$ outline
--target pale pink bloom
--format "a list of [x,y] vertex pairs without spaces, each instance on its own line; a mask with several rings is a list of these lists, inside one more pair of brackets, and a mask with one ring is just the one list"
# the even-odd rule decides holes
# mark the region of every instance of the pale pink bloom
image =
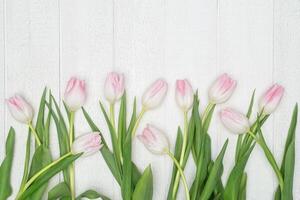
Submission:
[[165,154],[169,149],[169,142],[166,136],[162,131],[155,127],[151,125],[147,124],[146,129],[145,127],[142,133],[142,134],[137,136],[139,140],[143,143],[148,150],[154,154]]
[[74,154],[83,153],[83,156],[87,156],[92,154],[100,150],[102,146],[101,141],[102,143],[101,137],[99,132],[89,132],[91,133],[84,134],[80,136],[75,139],[72,145],[72,153]]
[[10,112],[14,119],[15,118],[19,122],[27,124],[32,121],[34,113],[32,106],[22,97],[20,95],[16,95],[6,100],[7,105]]
[[160,79],[159,79],[153,83],[145,92],[143,95],[142,99],[142,103],[145,108],[148,109],[152,109],[157,107],[161,104],[165,97],[168,89],[168,85],[164,80]]
[[217,79],[212,85],[209,91],[209,98],[212,103],[218,104],[226,102],[230,97],[233,93],[236,87],[236,81],[231,78],[228,74],[222,74],[221,76],[217,78]]
[[122,96],[124,93],[125,88],[125,84],[124,75],[119,73],[113,72],[112,72],[108,74],[108,75],[105,82],[104,91],[105,98],[112,104],[119,100]]
[[84,80],[81,80],[75,77],[73,77],[68,81],[67,86],[64,95],[64,100],[67,106],[70,110],[71,111],[75,111],[82,107],[86,100],[86,95],[87,97],[85,82]]
[[185,80],[177,80],[176,82],[176,86],[175,95],[176,101],[178,105],[183,111],[187,111],[192,107],[193,101],[193,90],[191,85],[187,79],[183,79]]
[[284,89],[281,85],[277,84],[274,84],[265,92],[261,99],[259,104],[260,110],[264,112],[266,114],[271,114],[278,106],[282,98],[284,93]]
[[247,133],[250,129],[250,123],[247,117],[241,113],[235,110],[230,108],[225,108],[227,109],[223,109],[220,113],[220,118],[225,127],[229,130],[234,133],[239,134]]

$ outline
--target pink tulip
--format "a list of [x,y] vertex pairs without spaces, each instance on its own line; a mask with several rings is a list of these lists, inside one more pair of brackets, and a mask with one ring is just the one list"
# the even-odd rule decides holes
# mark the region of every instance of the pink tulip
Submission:
[[209,91],[209,98],[212,103],[218,104],[226,102],[229,99],[236,87],[236,81],[231,78],[228,74],[223,74],[214,82]]
[[86,95],[87,97],[86,90],[85,81],[83,80],[81,80],[75,77],[72,77],[68,82],[64,95],[64,100],[67,106],[70,110],[71,111],[75,111],[82,107],[86,100]]
[[143,143],[148,150],[154,154],[165,154],[169,148],[169,143],[167,138],[164,133],[160,130],[153,126],[148,124],[144,129],[142,133],[142,134],[137,136],[139,140]]
[[160,79],[159,79],[156,81],[147,89],[142,98],[142,103],[145,109],[152,109],[158,107],[162,102],[166,95],[168,89],[168,85],[164,80]]
[[119,100],[122,96],[124,94],[125,86],[124,76],[125,75],[114,72],[110,72],[112,73],[109,73],[106,79],[104,89],[104,93],[107,100],[112,104]]
[[102,142],[101,137],[99,132],[92,132],[90,133],[84,134],[80,136],[75,139],[72,145],[72,153],[74,154],[83,153],[83,156],[87,156],[92,154],[96,152],[102,148],[101,140]]
[[281,85],[277,84],[275,84],[269,88],[264,94],[261,99],[259,104],[260,110],[264,112],[266,114],[271,114],[278,106],[281,100],[284,93],[284,89]]
[[192,107],[193,101],[193,90],[191,85],[187,79],[183,79],[185,80],[177,80],[176,82],[176,86],[175,95],[176,101],[178,105],[183,111],[187,111]]
[[220,118],[225,127],[232,132],[238,134],[240,134],[248,132],[250,129],[250,125],[249,121],[247,117],[241,113],[235,110],[230,108],[225,108],[227,109],[223,109],[220,113]]
[[33,118],[34,112],[32,107],[24,98],[19,95],[15,95],[7,100],[6,101],[10,112],[14,119],[15,118],[19,122],[27,124],[31,122]]

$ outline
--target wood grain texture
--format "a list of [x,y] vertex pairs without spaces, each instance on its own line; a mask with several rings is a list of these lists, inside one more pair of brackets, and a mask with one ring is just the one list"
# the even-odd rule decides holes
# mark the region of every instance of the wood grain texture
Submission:
[[[232,106],[245,113],[252,91],[256,88],[257,96],[255,106],[257,111],[257,101],[264,90],[274,82],[278,82],[285,86],[287,92],[279,108],[264,127],[267,142],[280,162],[292,110],[294,103],[300,100],[300,86],[298,82],[300,75],[299,57],[300,47],[300,4],[298,0],[208,0],[121,0],[92,0],[88,1],[78,0],[51,1],[45,0],[0,0],[0,102],[16,92],[22,93],[36,108],[44,85],[49,86],[56,98],[62,98],[67,81],[72,76],[77,76],[86,80],[88,89],[88,99],[85,108],[100,127],[107,141],[111,140],[102,114],[98,108],[99,98],[107,106],[103,94],[103,85],[107,72],[118,71],[125,74],[128,102],[132,102],[136,95],[139,111],[142,93],[156,78],[163,77],[169,84],[169,92],[162,106],[146,114],[137,132],[138,135],[147,123],[155,124],[167,133],[173,150],[177,127],[183,124],[182,114],[174,101],[174,88],[176,79],[187,78],[198,91],[201,99],[200,110],[204,110],[207,103],[207,91],[211,83],[220,73],[227,72],[238,80],[238,86],[233,96],[226,104],[218,106],[209,132],[212,138],[213,154],[214,159],[220,150],[226,138],[230,138],[230,143],[225,158],[225,182],[234,162],[233,153],[237,137],[227,132],[220,123],[217,111],[227,106]],[[76,161],[76,189],[77,195],[89,189],[94,189],[114,199],[121,199],[120,190],[101,156],[98,154]],[[251,157],[246,170],[249,176],[247,197],[251,200],[267,200],[272,198],[277,181],[260,148],[256,146]],[[154,200],[166,199],[172,164],[168,157],[151,155],[139,141],[133,140],[133,159],[141,170],[151,163],[154,176]],[[16,158],[14,164],[12,181],[14,185],[19,185],[23,167],[26,132],[26,128],[15,121],[6,111],[5,104],[0,105],[0,160],[4,152],[4,139],[10,125],[14,126],[18,135],[16,143]],[[90,130],[80,111],[76,115],[75,135],[79,135]],[[295,169],[294,199],[300,200],[300,171]],[[191,158],[185,171],[190,186],[195,167]],[[59,156],[55,128],[51,137],[54,157]],[[297,137],[296,169],[300,168],[300,137]],[[184,191],[180,186],[178,199],[184,199]],[[51,186],[63,178],[56,177]]]

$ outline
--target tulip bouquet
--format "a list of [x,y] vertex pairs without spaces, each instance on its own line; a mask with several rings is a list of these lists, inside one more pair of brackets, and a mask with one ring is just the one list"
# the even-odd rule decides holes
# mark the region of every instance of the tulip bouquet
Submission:
[[[143,143],[148,150],[155,155],[168,156],[174,165],[170,179],[169,188],[166,199],[171,200],[176,200],[181,180],[185,193],[185,199],[202,200],[220,199],[229,200],[241,200],[246,199],[247,178],[246,166],[252,152],[256,145],[262,149],[278,180],[278,187],[274,194],[274,200],[288,200],[293,199],[293,182],[295,159],[295,136],[297,121],[298,106],[295,106],[287,137],[281,165],[277,162],[268,146],[263,133],[262,127],[278,106],[284,92],[284,88],[276,84],[269,88],[261,98],[257,115],[252,116],[255,99],[255,92],[253,92],[246,115],[230,107],[222,109],[219,114],[221,121],[230,132],[238,135],[236,143],[234,166],[231,170],[226,181],[222,180],[224,157],[229,140],[226,140],[216,158],[211,155],[212,149],[212,143],[209,132],[214,112],[217,106],[229,100],[237,85],[236,81],[226,74],[221,75],[212,85],[208,92],[209,102],[201,114],[198,91],[194,91],[188,79],[176,80],[175,99],[182,113],[183,125],[178,126],[174,152],[170,147],[170,143],[163,129],[148,123],[141,133],[136,133],[143,116],[148,112],[158,107],[164,99],[168,90],[168,83],[162,79],[158,79],[146,90],[141,99],[141,107],[134,98],[132,111],[128,113],[127,106],[124,75],[116,72],[110,72],[107,77],[104,85],[104,95],[108,106],[99,100],[99,105],[109,131],[110,137],[109,144],[103,136],[101,129],[104,125],[97,125],[83,106],[87,97],[87,89],[84,81],[74,77],[68,81],[62,104],[46,88],[42,95],[36,120],[34,120],[34,112],[32,107],[21,95],[15,95],[7,100],[8,109],[16,120],[25,125],[28,129],[23,176],[15,199],[50,199],[75,200],[84,198],[91,199],[101,198],[105,200],[111,199],[95,190],[89,190],[77,195],[75,188],[75,160],[98,152],[103,158],[120,188],[122,199],[129,200],[151,200],[153,196],[153,176],[150,165],[142,171],[132,160],[132,141],[136,138]],[[0,200],[8,199],[12,192],[12,187],[10,183],[11,168],[13,161],[15,134],[14,128],[10,128],[6,141],[6,155],[0,167]],[[54,147],[49,141],[50,125],[54,121],[59,144],[60,158],[53,159],[51,152]],[[91,131],[80,135],[75,131],[79,125],[74,123],[75,116],[81,109]],[[193,159],[196,171],[190,186],[186,180],[185,169],[189,158]],[[48,190],[48,181],[59,173],[63,173],[63,180]],[[120,103],[118,113],[114,108]]]

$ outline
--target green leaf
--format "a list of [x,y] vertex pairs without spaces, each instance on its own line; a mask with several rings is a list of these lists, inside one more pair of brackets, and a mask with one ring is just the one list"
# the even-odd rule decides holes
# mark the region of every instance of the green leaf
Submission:
[[[50,102],[45,104],[47,105],[53,119],[55,123],[57,131],[58,143],[59,141],[60,156],[62,156],[69,152],[70,148],[69,145],[69,141],[68,130],[67,130],[65,122],[60,110],[60,109],[54,97],[50,94],[50,96],[53,102],[56,109],[57,114],[55,113],[50,104]],[[68,185],[69,183],[69,173],[67,168],[63,170],[63,174],[64,180]]]
[[122,179],[120,171],[116,163],[116,160],[114,154],[110,151],[104,138],[100,130],[93,121],[87,112],[83,107],[82,109],[83,113],[92,131],[96,131],[101,133],[100,134],[102,139],[103,146],[100,151],[105,161],[109,168],[119,185],[121,185]]
[[14,150],[15,136],[15,132],[13,128],[11,127],[8,134],[6,141],[6,154],[4,159],[0,167],[0,200],[4,200],[8,198],[12,193],[12,189],[10,180],[11,176],[11,170],[13,158]]
[[222,173],[223,169],[223,163],[222,165],[223,160],[226,150],[228,143],[228,139],[227,139],[222,148],[214,163],[210,173],[204,187],[203,191],[200,196],[200,198],[201,200],[205,200],[209,199],[209,198],[217,185],[219,179]]
[[298,118],[298,104],[296,104],[293,111],[292,117],[289,128],[288,133],[288,134],[285,145],[284,154],[282,162],[281,169],[282,174],[284,174],[285,168],[285,164],[286,156],[288,149],[293,141],[295,141],[295,135],[296,129]]
[[120,152],[118,148],[118,143],[116,134],[115,130],[112,125],[106,112],[105,109],[100,101],[99,102],[100,106],[104,116],[109,129],[110,134],[111,138],[111,140],[113,148],[114,155],[115,159],[118,169],[120,172],[120,174],[122,170],[121,165],[121,157]]
[[40,142],[44,143],[45,142],[44,139],[44,120],[45,106],[46,100],[47,88],[44,88],[44,89],[40,102],[37,118],[36,127],[36,131],[39,138],[43,140]]
[[[176,141],[175,146],[174,157],[178,160],[180,159],[180,155],[182,147],[183,141],[182,131],[181,131],[180,127],[178,127]],[[172,175],[169,187],[168,195],[167,199],[170,200],[172,200],[172,196],[174,184],[177,171],[177,169],[176,165],[173,165]]]
[[151,168],[152,167],[148,166],[143,173],[140,179],[137,184],[133,193],[132,200],[152,200],[153,192],[153,180]]
[[45,183],[49,181],[51,178],[62,170],[69,166],[70,164],[82,155],[83,154],[77,154],[75,155],[71,155],[62,160],[58,162],[43,173],[42,173],[40,177],[35,180],[20,197],[19,200],[24,199],[28,197],[37,190]]
[[31,137],[31,133],[29,128],[27,139],[26,145],[26,149],[24,165],[23,175],[22,180],[21,182],[19,191],[21,191],[26,183],[28,179],[28,175],[29,171],[28,172],[29,167],[30,157],[30,153]]
[[[35,152],[32,159],[31,164],[29,175],[28,177],[29,179],[34,175],[40,170],[44,167],[48,165],[52,161],[51,154],[48,148],[47,148],[42,145],[38,147]],[[42,197],[44,193],[47,188],[48,183],[44,183],[46,184],[41,185],[39,189],[34,192],[30,197],[30,199],[42,199]]]
[[116,180],[119,184],[120,186],[122,182],[122,177],[119,169],[116,163],[114,155],[108,148],[106,148],[103,146],[100,151],[106,163]]
[[250,103],[248,107],[248,110],[246,115],[248,119],[250,119],[252,112],[254,103],[255,95],[256,90],[254,90],[251,97]]
[[132,183],[132,171],[131,152],[131,137],[126,137],[126,140],[124,144],[124,150],[123,154],[124,158],[123,163],[123,176],[121,188],[123,200],[129,200],[131,199],[132,187],[131,189]]
[[285,166],[284,177],[284,184],[282,194],[282,200],[289,200],[293,199],[293,182],[295,163],[295,141],[293,140],[290,144],[289,148],[287,149],[284,166]]
[[288,132],[288,135],[286,141],[283,159],[282,163],[281,170],[284,180],[284,187],[282,193],[281,199],[284,200],[292,199],[293,197],[293,180],[294,176],[295,158],[295,136],[298,118],[298,105],[296,104],[294,108],[294,109],[291,121]]
[[65,182],[62,182],[58,184],[51,189],[48,193],[48,200],[52,200],[59,199],[65,197],[70,197],[71,195],[71,194],[70,190],[68,186]]
[[234,167],[231,171],[224,190],[224,199],[227,200],[237,200],[238,198],[239,190],[241,183],[241,179],[243,175],[244,171],[245,168],[250,155],[255,145],[254,143],[240,158],[238,162],[236,163]]
[[132,188],[136,188],[135,187],[142,175],[136,165],[132,162]]
[[93,190],[88,190],[78,196],[76,199],[76,200],[80,200],[84,198],[92,199],[96,199],[101,198],[103,200],[109,200],[111,199]]
[[239,196],[238,199],[241,200],[246,200],[247,188],[247,175],[248,174],[244,173],[242,178],[241,181],[239,192]]
[[126,93],[125,91],[121,99],[121,103],[119,112],[118,125],[118,142],[120,154],[121,159],[123,157],[122,154],[123,154],[122,150],[123,150],[122,148],[125,142],[126,135],[127,131],[126,126]]

